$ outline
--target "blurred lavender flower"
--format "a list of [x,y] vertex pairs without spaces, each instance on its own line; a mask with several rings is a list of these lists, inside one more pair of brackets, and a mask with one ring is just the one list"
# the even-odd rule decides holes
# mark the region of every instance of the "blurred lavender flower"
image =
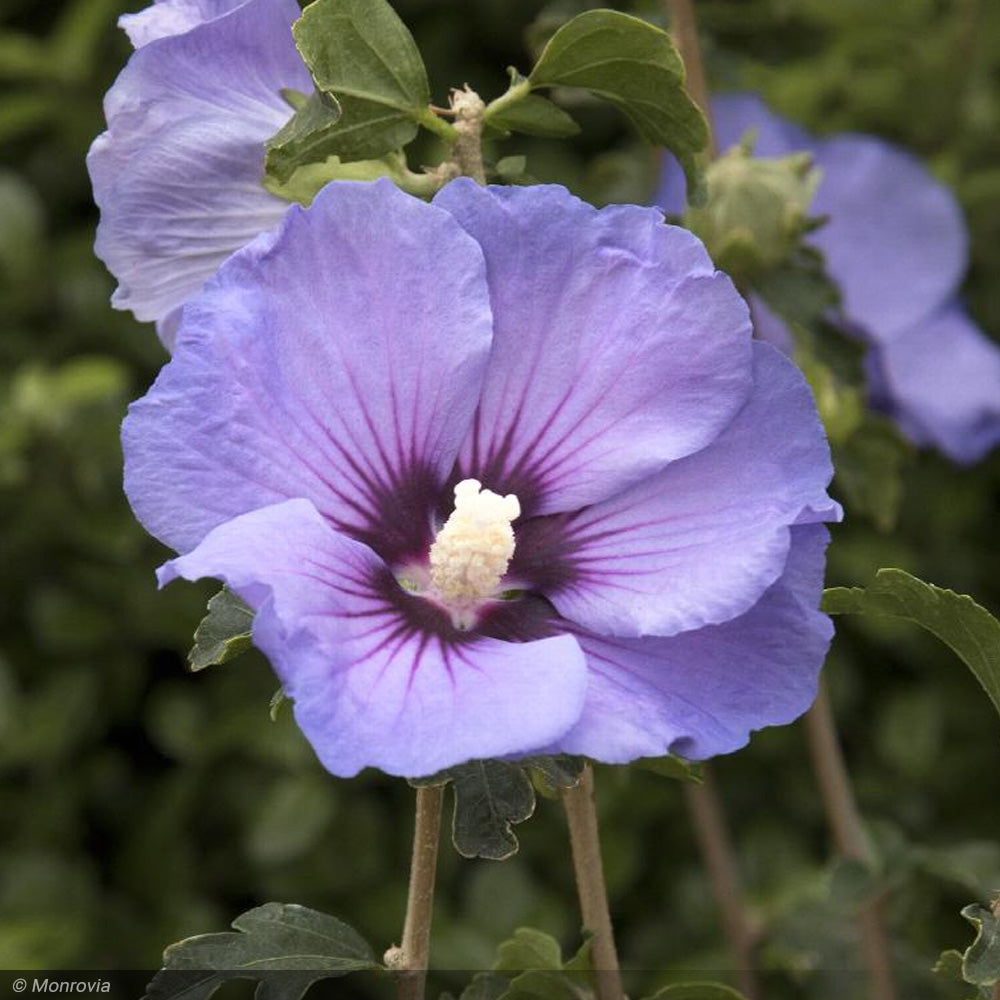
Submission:
[[108,130],[93,142],[87,161],[101,218],[95,249],[120,284],[112,300],[116,307],[131,310],[139,320],[155,320],[162,339],[170,347],[179,318],[179,306],[196,293],[232,252],[278,222],[289,205],[262,186],[265,143],[294,113],[281,95],[282,88],[310,92],[313,85],[294,45],[290,28],[300,12],[296,0],[162,0],[136,14],[123,16],[120,23],[137,49],[104,99]]
[[810,390],[796,368],[769,345],[752,342],[747,307],[690,232],[663,224],[659,211],[627,205],[595,210],[556,186],[487,188],[459,179],[427,205],[390,184],[331,183],[307,210],[292,206],[281,225],[235,254],[185,310],[174,357],[125,422],[126,489],[138,517],[153,534],[183,554],[161,569],[159,579],[219,577],[257,610],[253,634],[294,701],[297,721],[328,770],[347,776],[370,764],[393,774],[423,775],[464,760],[548,750],[619,762],[672,750],[696,759],[734,750],[761,726],[790,722],[810,705],[832,630],[819,610],[828,521],[840,513],[825,491],[833,470]]
[[[935,180],[915,157],[873,136],[846,134],[820,140],[769,110],[757,95],[731,94],[715,98],[712,105],[719,148],[723,150],[737,143],[748,130],[756,132],[755,152],[762,157],[781,157],[798,150],[810,150],[822,176],[811,210],[830,219],[808,239],[825,254],[830,274],[842,288],[844,311],[854,330],[871,345],[868,362],[874,404],[889,413],[915,443],[934,445],[958,463],[976,462],[1000,441],[1000,350],[972,323],[957,296],[967,264],[967,234],[960,208],[949,190]],[[792,338],[783,323],[757,299],[753,305],[758,335],[789,352]],[[656,202],[670,213],[684,210],[684,183],[680,168],[668,162]]]

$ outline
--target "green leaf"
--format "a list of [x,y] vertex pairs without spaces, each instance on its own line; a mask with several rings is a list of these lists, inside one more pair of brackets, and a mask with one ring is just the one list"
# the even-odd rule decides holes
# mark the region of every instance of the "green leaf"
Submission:
[[[257,1000],[296,1000],[317,980],[345,975],[349,972],[382,968],[375,960],[370,946],[349,926],[333,917],[293,904],[268,903],[238,916],[232,924],[237,933],[230,932],[201,935],[183,940],[167,948],[164,954],[164,965],[149,984],[145,995],[148,1000],[207,1000],[226,980],[251,978],[258,981]],[[282,972],[280,976],[267,973]]]
[[498,1000],[505,992],[509,985],[509,977],[493,972],[480,972],[475,975],[460,995],[460,1000]]
[[334,153],[339,137],[335,130],[342,116],[342,110],[336,99],[315,92],[308,96],[282,129],[267,142],[265,164],[267,175],[279,182],[287,182],[299,166],[322,161]]
[[899,569],[881,569],[868,588],[831,588],[824,593],[823,608],[828,614],[864,614],[909,620],[929,631],[952,649],[972,671],[983,687],[996,709],[1000,714],[1000,622],[970,597],[925,582]]
[[1000,981],[1000,919],[990,910],[977,904],[971,904],[962,910],[960,914],[976,928],[976,939],[963,955],[962,968],[963,977],[968,982],[982,986],[991,986]]
[[563,138],[574,136],[580,132],[580,127],[570,115],[549,100],[539,95],[529,94],[493,115],[488,115],[487,122],[490,127],[502,132],[515,132],[542,137]]
[[702,769],[699,764],[689,762],[677,756],[671,754],[656,758],[640,758],[632,762],[629,766],[652,772],[671,779],[701,784],[703,780]]
[[460,995],[460,1000],[498,1000],[506,991],[510,982],[507,976],[493,972],[480,972],[475,975]]
[[230,590],[224,588],[209,600],[207,607],[208,613],[202,620],[194,633],[194,645],[188,655],[189,669],[197,672],[210,666],[225,663],[252,648],[251,629],[254,614],[252,609]]
[[702,196],[702,176],[696,157],[707,148],[709,133],[706,118],[686,93],[684,65],[667,33],[642,20],[610,9],[583,12],[561,27],[547,43],[528,79],[532,88],[558,86],[579,87],[607,100],[623,111],[646,140],[671,150],[686,172],[691,201]]
[[950,981],[963,982],[962,966],[963,958],[962,953],[954,949],[943,951],[932,969],[935,973]]
[[518,841],[512,830],[513,825],[528,819],[534,812],[535,796],[531,781],[523,764],[497,760],[480,760],[466,763],[426,778],[412,779],[410,783],[417,786],[452,784],[454,796],[452,839],[456,850],[465,857],[478,857],[493,860],[504,860],[518,851]]
[[492,970],[499,972],[534,970],[561,970],[563,966],[561,949],[557,940],[550,935],[532,928],[523,927],[516,930],[513,937],[497,946],[497,958]]
[[335,121],[313,101],[302,108],[269,144],[268,167],[279,180],[286,180],[298,165],[335,155],[344,160],[376,159],[409,143],[417,134],[417,122],[435,117],[428,110],[430,95],[425,67],[410,32],[385,0],[315,0],[292,27],[295,42],[329,111],[335,106],[342,112]]
[[581,1000],[580,994],[568,978],[559,972],[542,970],[530,970],[523,972],[512,980],[506,992],[502,995],[501,1000]]
[[523,927],[516,930],[514,936],[498,946],[494,972],[520,973],[511,980],[507,989],[502,995],[502,1000],[578,1000],[583,996],[590,996],[589,991],[582,993],[579,984],[588,984],[592,970],[590,953],[591,943],[589,937],[570,961],[564,964],[559,942],[550,935],[536,929]]
[[665,987],[652,995],[648,1000],[745,1000],[742,994],[722,984],[703,982],[695,982],[684,984],[677,984]]

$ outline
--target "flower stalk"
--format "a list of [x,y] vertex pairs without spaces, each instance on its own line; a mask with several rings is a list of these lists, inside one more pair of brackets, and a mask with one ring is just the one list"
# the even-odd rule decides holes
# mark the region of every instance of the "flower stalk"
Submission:
[[466,86],[463,90],[453,90],[451,98],[451,107],[455,114],[454,130],[456,134],[453,151],[454,161],[462,175],[470,177],[481,185],[485,185],[486,179],[482,151],[482,134],[484,126],[486,105],[476,93]]
[[411,867],[402,943],[399,949],[391,949],[386,958],[388,965],[398,972],[398,1000],[423,1000],[428,966],[435,881],[444,793],[444,786],[418,788],[416,792],[415,824]]
[[[864,834],[849,777],[837,735],[833,713],[825,684],[821,683],[817,700],[805,717],[808,742],[814,769],[837,852],[844,857],[868,862],[872,859],[870,846]],[[859,914],[860,943],[869,975],[872,1000],[896,1000],[897,994],[891,965],[890,948],[884,914],[884,900],[880,897],[868,903]]]
[[623,1000],[621,979],[601,859],[598,825],[594,797],[593,768],[586,763],[580,780],[575,786],[562,790],[561,794],[569,828],[572,856],[580,903],[584,929],[592,935],[592,955],[595,988],[598,1000]]
[[736,978],[739,989],[750,1000],[758,1000],[759,994],[755,965],[755,933],[747,908],[734,848],[727,826],[722,803],[709,767],[704,765],[702,784],[687,783],[683,785],[686,802],[700,853],[707,871],[717,905],[721,913],[724,933],[737,962]]
[[699,39],[693,0],[664,0],[674,43],[680,53],[686,72],[686,88],[691,99],[695,102],[705,115],[709,126],[709,142],[707,152],[709,159],[714,159],[716,155],[715,139],[709,95]]

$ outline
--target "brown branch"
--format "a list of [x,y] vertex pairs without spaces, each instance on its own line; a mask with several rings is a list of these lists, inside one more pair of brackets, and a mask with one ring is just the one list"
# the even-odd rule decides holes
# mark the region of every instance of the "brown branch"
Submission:
[[715,159],[716,150],[709,94],[699,38],[693,0],[664,0],[670,24],[671,33],[684,65],[686,73],[686,88],[689,95],[706,116],[709,126],[709,140],[708,153],[709,159]]
[[[842,856],[864,862],[872,861],[871,849],[864,834],[849,777],[838,738],[832,709],[825,686],[821,683],[817,700],[805,718],[810,754],[836,849]],[[897,994],[892,970],[890,945],[886,925],[883,899],[879,897],[866,904],[860,912],[858,923],[862,953],[868,970],[872,1000],[896,1000]]]
[[703,770],[704,784],[684,783],[684,792],[697,843],[709,877],[715,899],[721,913],[724,933],[737,962],[737,978],[739,990],[750,1000],[756,1000],[759,996],[755,964],[755,934],[747,909],[734,849],[727,827],[722,804],[707,764]]
[[592,955],[595,985],[598,1000],[623,1000],[621,979],[609,908],[601,858],[597,818],[594,800],[594,783],[592,766],[587,764],[577,785],[563,790],[561,794],[569,828],[572,854],[584,929],[592,934]]
[[429,959],[430,939],[436,870],[444,792],[443,786],[417,788],[416,795],[415,823],[411,869],[405,920],[401,947],[387,956],[387,964],[398,971],[398,1000],[423,1000]]

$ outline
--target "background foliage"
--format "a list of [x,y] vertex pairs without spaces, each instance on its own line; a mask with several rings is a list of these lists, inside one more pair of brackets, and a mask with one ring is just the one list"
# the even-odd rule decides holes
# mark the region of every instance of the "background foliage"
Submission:
[[[184,671],[184,653],[212,588],[177,585],[157,594],[151,570],[166,554],[134,523],[121,494],[117,429],[127,401],[142,394],[164,357],[152,331],[107,307],[113,283],[91,251],[96,219],[82,157],[103,124],[99,101],[129,52],[114,24],[123,0],[0,0],[0,817],[0,966],[10,968],[155,968],[167,941],[225,927],[233,915],[267,899],[294,901],[343,916],[381,946],[398,938],[404,899],[413,791],[372,772],[346,783],[323,773],[285,711],[268,721],[274,677],[257,654],[194,676]],[[750,84],[815,131],[873,131],[917,150],[958,193],[970,221],[972,263],[966,290],[975,318],[1000,337],[1000,53],[1000,6],[979,0],[700,0],[710,71],[719,85]],[[969,673],[930,637],[901,623],[841,619],[828,675],[861,805],[880,852],[907,1000],[963,995],[929,973],[940,949],[969,943],[960,907],[1000,890],[1000,744],[995,713]],[[842,867],[831,874],[828,838],[799,726],[760,734],[748,750],[716,765],[760,933],[769,998],[845,996],[844,970],[855,967],[852,913],[871,878]],[[711,895],[693,843],[680,786],[651,773],[599,772],[608,877],[624,961],[640,990],[666,981],[665,970],[720,970],[728,964]],[[886,535],[859,516],[835,530],[830,583],[866,584],[877,566],[895,565],[999,609],[1000,453],[972,470],[958,470],[930,454],[912,456],[898,529]],[[562,818],[554,803],[541,799],[536,818],[519,828],[520,855],[501,864],[442,855],[433,958],[439,968],[487,968],[498,941],[526,922],[556,935],[571,955],[579,935]],[[506,88],[505,66],[529,67],[529,55],[558,23],[589,5],[573,0],[399,0],[397,7],[425,54],[435,101],[466,80],[489,99]],[[594,201],[648,199],[656,160],[612,110],[577,94],[565,99],[584,131],[570,142],[516,137],[502,154],[524,154],[532,177],[563,182]],[[611,4],[661,20],[654,2]]]

